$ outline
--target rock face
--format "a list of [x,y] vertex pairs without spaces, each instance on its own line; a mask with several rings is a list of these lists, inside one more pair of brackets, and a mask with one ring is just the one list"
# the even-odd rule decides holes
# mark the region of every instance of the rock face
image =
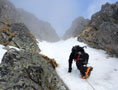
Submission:
[[32,14],[28,12],[23,10],[24,9],[17,9],[17,10],[21,15],[22,17],[23,15],[23,21],[30,31],[35,35],[37,39],[42,40],[44,40],[50,42],[54,42],[59,41],[59,38],[54,28],[47,22],[42,21],[37,18],[37,17]]
[[21,49],[29,49],[35,52],[39,52],[40,51],[38,45],[37,46],[36,41],[35,37],[34,37],[23,23],[20,23],[24,20],[23,19],[19,13],[17,12],[15,8],[9,1],[5,0],[0,0],[0,44],[3,44],[4,46],[11,45],[17,47]]
[[97,48],[99,48],[105,50],[110,54],[113,55],[118,56],[118,2],[114,4],[105,3],[107,4],[103,5],[101,11],[98,12],[93,15],[90,23],[83,33],[78,37],[79,42],[80,41],[83,41],[87,43],[91,46]]
[[66,33],[64,35],[63,39],[67,39],[71,37],[76,37],[83,32],[83,31],[86,27],[88,25],[89,21],[88,19],[84,19],[83,17],[81,17],[77,18],[77,19],[73,21],[72,26],[71,25],[70,29],[68,29]]
[[[16,47],[19,48],[19,51],[16,50],[12,48],[12,49],[7,48],[7,51],[4,56],[0,65],[0,90],[68,90],[68,89],[61,79],[59,77],[56,72],[54,68],[58,67],[57,66],[57,63],[53,60],[55,59],[49,59],[48,56],[46,61],[45,58],[44,58],[39,54],[40,50],[37,44],[36,39],[31,33],[28,29],[25,24],[21,23],[22,21],[19,14],[15,13],[16,11],[14,7],[6,0],[0,0],[0,44],[7,46],[11,45]],[[18,17],[17,15],[19,15],[19,19]]]
[[3,24],[3,25],[0,29],[0,44],[6,45],[4,46],[10,45],[14,46],[20,49],[26,49],[30,50],[34,52],[39,52],[40,51],[35,38],[30,32],[24,24],[20,23],[15,23],[11,24]]
[[15,49],[11,49],[6,52],[2,60],[2,64],[0,64],[0,89],[3,90],[68,90],[68,89],[60,79],[56,73],[52,65],[49,63],[44,59],[37,53],[37,54],[30,51],[25,50],[17,51]]
[[18,12],[16,10],[14,6],[15,5],[13,5],[7,0],[0,0],[0,20],[4,20],[4,21],[8,20],[13,23],[21,23],[23,18],[22,18]]

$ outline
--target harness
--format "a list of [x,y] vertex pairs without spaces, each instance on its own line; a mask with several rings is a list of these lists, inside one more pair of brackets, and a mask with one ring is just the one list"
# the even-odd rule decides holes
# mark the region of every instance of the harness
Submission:
[[80,54],[78,54],[78,56],[76,60],[76,64],[77,63],[80,57]]

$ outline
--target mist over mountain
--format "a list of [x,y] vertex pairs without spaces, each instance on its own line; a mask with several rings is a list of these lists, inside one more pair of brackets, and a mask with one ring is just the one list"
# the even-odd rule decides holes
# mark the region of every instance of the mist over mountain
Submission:
[[4,21],[8,23],[8,22],[11,23],[24,23],[30,31],[34,34],[37,39],[42,40],[48,41],[50,42],[54,42],[59,40],[59,38],[54,28],[47,22],[42,21],[40,20],[32,14],[28,12],[23,10],[24,9],[19,9],[15,8],[15,6],[7,0],[1,0],[0,5],[2,8],[0,8],[0,17],[2,21],[4,17]]
[[9,21],[9,23],[21,23],[23,18],[22,18],[18,12],[17,11],[14,5],[7,0],[0,0],[0,8],[1,6],[0,11],[0,19],[3,20],[3,18],[6,22]]
[[42,40],[49,41],[50,42],[54,42],[59,40],[59,36],[57,34],[55,30],[51,25],[52,24],[47,23],[49,22],[45,22],[41,20],[40,20],[34,15],[33,14],[22,9],[17,9],[17,10],[23,18],[23,21],[24,23],[28,28],[36,37],[37,39]]
[[79,17],[72,22],[72,26],[67,30],[63,37],[63,39],[67,39],[71,37],[77,37],[77,35],[81,34],[88,24],[89,23],[89,19],[84,19],[83,17]]

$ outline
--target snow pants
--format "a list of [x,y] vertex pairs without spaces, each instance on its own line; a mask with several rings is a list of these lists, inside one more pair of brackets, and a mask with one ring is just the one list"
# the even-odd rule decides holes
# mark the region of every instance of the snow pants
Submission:
[[84,63],[77,62],[76,65],[78,69],[79,69],[82,76],[85,76],[86,72],[88,67],[84,65],[82,64]]

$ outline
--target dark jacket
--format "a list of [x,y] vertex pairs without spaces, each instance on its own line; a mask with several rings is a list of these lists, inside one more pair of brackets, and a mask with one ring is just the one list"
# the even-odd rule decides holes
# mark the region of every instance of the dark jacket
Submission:
[[89,55],[86,53],[85,52],[83,48],[83,47],[78,46],[74,46],[72,49],[72,51],[69,58],[69,70],[71,73],[72,67],[72,63],[74,59],[76,61],[78,57],[79,56],[80,56],[78,61],[76,63],[77,67],[81,66],[82,65],[86,65],[88,63]]

